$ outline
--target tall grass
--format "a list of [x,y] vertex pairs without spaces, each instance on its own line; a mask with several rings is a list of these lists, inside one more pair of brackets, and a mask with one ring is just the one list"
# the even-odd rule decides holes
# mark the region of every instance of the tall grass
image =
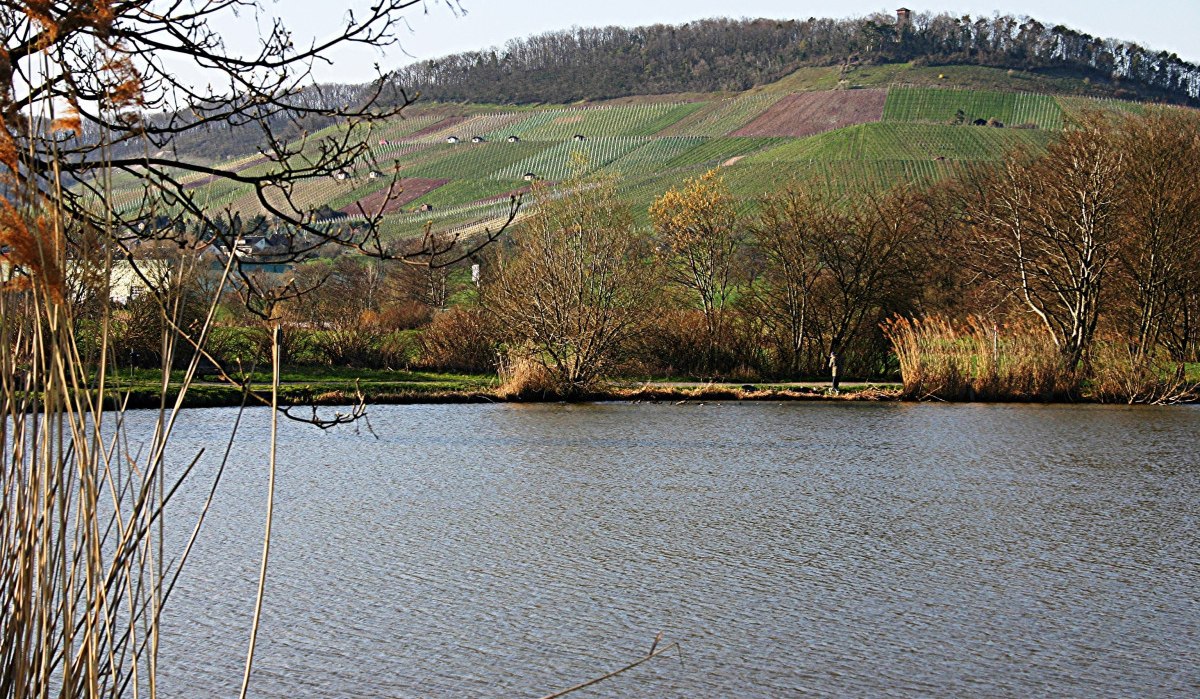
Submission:
[[[107,312],[98,332],[99,357],[85,358],[79,352],[71,310],[60,294],[37,278],[37,270],[28,265],[25,270],[34,276],[28,288],[0,293],[0,401],[5,419],[0,434],[0,619],[0,697],[157,695],[160,618],[203,519],[196,522],[184,551],[170,550],[164,518],[169,503],[199,459],[199,453],[181,468],[167,462],[168,446],[200,357],[195,352],[174,399],[169,401],[164,383],[156,418],[147,434],[128,429],[122,407],[106,404],[111,314]],[[179,331],[168,329],[163,336],[163,367],[170,368],[178,351]],[[169,316],[177,307],[171,289],[164,289],[163,312]],[[206,323],[195,339],[201,344],[212,321],[212,307]]]
[[1057,400],[1077,395],[1079,382],[1075,373],[1067,369],[1052,341],[1036,329],[1020,325],[998,326],[972,316],[959,328],[937,315],[922,319],[895,318],[884,323],[884,333],[892,344],[901,368],[904,397],[917,399],[966,400]]
[[1021,324],[1000,327],[971,316],[960,328],[937,315],[922,319],[894,318],[882,326],[900,363],[904,397],[914,399],[1013,401],[1083,399],[1109,403],[1173,404],[1200,401],[1200,384],[1187,374],[1186,365],[1150,353],[1140,352],[1129,343],[1115,338],[1102,339],[1091,346],[1085,370],[1074,372],[1067,369],[1052,341],[1037,328]]
[[542,399],[567,395],[562,387],[533,348],[524,346],[511,348],[501,356],[498,366],[498,375],[500,383],[495,395],[505,400]]

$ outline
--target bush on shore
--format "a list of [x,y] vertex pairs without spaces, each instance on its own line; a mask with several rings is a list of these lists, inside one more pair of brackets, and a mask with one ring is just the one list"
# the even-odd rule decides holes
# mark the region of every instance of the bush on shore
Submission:
[[971,317],[959,328],[938,315],[922,319],[895,318],[884,323],[884,332],[892,344],[900,365],[904,397],[917,399],[966,400],[1061,400],[1078,395],[1079,380],[1077,374],[1069,369],[1055,346],[1044,334],[1023,325],[1001,326],[988,323],[977,317]]
[[1111,403],[1175,403],[1195,401],[1200,394],[1200,384],[1189,379],[1185,365],[1159,356],[1140,354],[1126,342],[1110,339],[1096,343],[1083,369],[1071,371],[1067,360],[1044,332],[1024,324],[1001,326],[971,316],[960,327],[937,315],[922,319],[895,318],[884,323],[884,333],[892,343],[901,367],[904,398],[917,399],[1005,401],[1085,399]]

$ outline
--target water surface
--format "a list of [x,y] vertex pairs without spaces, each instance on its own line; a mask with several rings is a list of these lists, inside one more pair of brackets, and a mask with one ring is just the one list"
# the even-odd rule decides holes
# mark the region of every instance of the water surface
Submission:
[[[294,423],[283,425],[271,567],[252,694],[261,697],[415,697],[540,696],[620,666],[644,653],[659,630],[684,649],[578,695],[595,697],[964,696],[1195,696],[1200,690],[1200,602],[1197,515],[1200,510],[1199,410],[1155,408],[722,403],[702,405],[381,406],[371,409],[370,425],[324,432]],[[266,411],[249,412],[193,561],[168,613],[163,675],[170,696],[232,696],[240,681],[260,552],[266,479]],[[205,445],[209,450],[170,523],[182,530],[207,487],[235,410],[195,410],[183,422],[173,452],[180,461]]]

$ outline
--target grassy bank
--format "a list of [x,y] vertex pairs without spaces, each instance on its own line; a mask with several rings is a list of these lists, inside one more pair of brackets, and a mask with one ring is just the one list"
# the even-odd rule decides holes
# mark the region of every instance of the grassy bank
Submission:
[[[919,386],[909,377],[907,387],[897,383],[847,383],[834,395],[825,382],[775,383],[700,382],[684,380],[619,380],[606,383],[577,399],[588,402],[633,401],[687,402],[714,401],[900,401],[1003,402],[1123,402],[1088,385],[1055,390],[1033,366],[1019,366],[1015,372],[1001,372],[1005,378],[972,376],[966,367],[935,371],[926,363],[923,375]],[[313,368],[295,368],[281,373],[280,400],[284,406],[328,406],[352,404],[360,400],[368,404],[437,404],[559,401],[559,396],[535,392],[516,394],[504,390],[497,375],[399,371]],[[131,408],[154,408],[160,405],[161,372],[154,370],[137,370],[110,377],[106,396]],[[230,407],[243,404],[243,388],[206,378],[192,383],[183,403],[187,408]],[[246,374],[248,390],[260,397],[270,396],[270,376],[265,371]],[[173,371],[166,395],[168,406],[174,403],[183,374]],[[1200,365],[1188,365],[1187,384],[1200,383]],[[993,365],[972,352],[966,362],[976,367]],[[246,405],[262,404],[251,394]]]
[[[496,375],[312,368],[287,370],[281,374],[280,398],[283,405],[345,405],[360,400],[372,404],[476,403],[557,401],[559,397],[548,394],[509,395],[503,392]],[[820,383],[778,383],[758,384],[681,382],[677,381],[611,382],[581,397],[585,401],[723,401],[894,400],[901,395],[897,384],[846,384],[838,394],[830,394],[827,385]],[[131,408],[153,408],[159,406],[162,374],[155,370],[134,370],[109,379],[111,388],[105,391],[109,400],[122,402]],[[243,387],[204,379],[193,383],[185,397],[184,408],[240,406],[244,397]],[[270,376],[264,372],[252,372],[244,377],[248,390],[261,396],[270,395]],[[183,372],[172,372],[166,393],[168,404],[175,402]],[[250,405],[260,403],[252,394],[246,402]]]
[[[496,376],[428,372],[316,368],[289,369],[281,373],[280,400],[285,405],[336,405],[356,402],[360,397],[367,402],[384,403],[461,402],[490,393],[497,385]],[[246,391],[262,396],[270,395],[270,372],[256,371],[235,376],[242,386],[205,376],[194,382],[185,396],[184,407],[216,407],[241,405]],[[132,408],[158,407],[163,379],[161,371],[140,369],[109,376],[110,390],[105,392],[109,399],[125,402]],[[175,402],[184,372],[174,370],[169,378],[166,396],[169,403]],[[247,404],[258,403],[252,394]]]

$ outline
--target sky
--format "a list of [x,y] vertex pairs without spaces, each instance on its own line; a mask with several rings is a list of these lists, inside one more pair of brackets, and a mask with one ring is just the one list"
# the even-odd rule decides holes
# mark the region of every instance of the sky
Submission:
[[[318,81],[356,83],[373,78],[373,63],[385,69],[458,52],[501,46],[510,39],[579,26],[634,26],[657,23],[678,23],[715,16],[802,19],[810,17],[855,17],[877,12],[892,12],[901,4],[881,5],[878,1],[844,0],[836,3],[805,0],[602,0],[453,0],[455,8],[448,7],[445,0],[425,0],[407,11],[395,45],[383,51],[362,49],[337,52],[334,66],[318,66],[316,74]],[[1200,0],[1145,0],[1139,3],[1119,3],[1112,0],[943,0],[938,4],[907,3],[914,12],[943,12],[988,16],[996,13],[1031,16],[1047,24],[1063,24],[1093,35],[1132,41],[1152,49],[1173,52],[1192,63],[1200,61]],[[378,0],[264,0],[264,11],[283,19],[299,44],[329,35],[330,28],[344,20],[347,8],[361,11]],[[254,22],[244,16],[222,28],[231,47],[254,41]]]

